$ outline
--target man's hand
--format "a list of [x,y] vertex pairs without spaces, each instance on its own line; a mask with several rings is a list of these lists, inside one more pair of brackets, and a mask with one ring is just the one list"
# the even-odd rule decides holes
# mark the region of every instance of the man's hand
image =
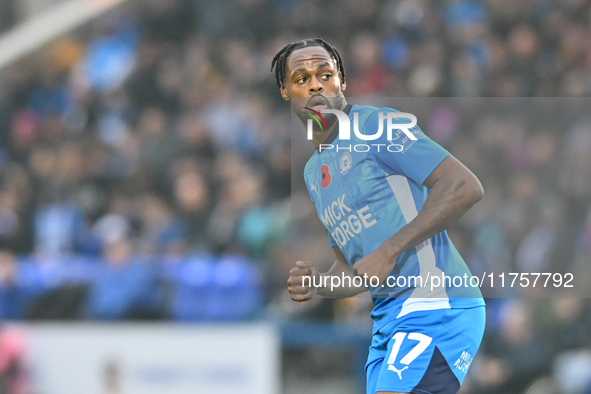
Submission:
[[362,276],[367,275],[368,278],[374,277],[378,277],[381,284],[388,276],[396,263],[397,254],[387,249],[386,245],[382,245],[375,251],[367,255],[355,263],[353,267],[353,270],[356,276]]
[[313,298],[316,294],[316,288],[312,287],[307,279],[305,287],[303,283],[303,277],[306,276],[310,277],[310,281],[312,281],[314,277],[318,277],[319,273],[316,267],[311,263],[307,262],[297,261],[295,267],[290,270],[290,276],[288,280],[288,289],[292,300],[299,302],[307,301]]

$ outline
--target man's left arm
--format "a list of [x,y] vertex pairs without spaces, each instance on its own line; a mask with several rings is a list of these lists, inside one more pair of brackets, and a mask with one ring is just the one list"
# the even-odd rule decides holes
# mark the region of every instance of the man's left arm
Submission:
[[449,155],[439,164],[423,184],[431,190],[423,206],[415,218],[382,244],[378,249],[356,262],[353,267],[355,274],[360,275],[377,276],[383,281],[389,274],[401,253],[423,242],[432,236],[446,229],[463,215],[478,201],[483,197],[484,193],[481,183],[473,173],[454,157]]

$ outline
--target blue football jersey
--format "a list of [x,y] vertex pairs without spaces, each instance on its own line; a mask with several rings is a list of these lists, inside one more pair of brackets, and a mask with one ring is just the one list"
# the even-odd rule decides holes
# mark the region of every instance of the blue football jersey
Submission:
[[[338,126],[324,142],[323,149],[314,153],[305,166],[304,177],[311,198],[315,205],[318,215],[328,234],[331,246],[339,246],[351,267],[360,259],[374,251],[387,239],[416,217],[427,197],[429,189],[422,185],[436,167],[448,156],[449,152],[426,136],[418,126],[408,129],[417,139],[411,139],[401,130],[395,130],[388,136],[385,119],[388,113],[399,112],[389,108],[379,108],[368,106],[348,105],[346,109],[351,124],[350,140],[339,139]],[[371,315],[375,321],[374,330],[391,320],[415,311],[454,308],[467,308],[484,305],[479,288],[470,286],[471,273],[444,230],[421,244],[402,253],[384,284],[370,288],[375,306]],[[355,120],[359,134],[367,136],[375,136],[382,121],[382,136],[372,140],[361,139],[354,131]],[[434,276],[441,278],[437,281],[441,286],[429,286]],[[458,286],[459,282],[452,283],[452,278],[462,278],[462,285]]]

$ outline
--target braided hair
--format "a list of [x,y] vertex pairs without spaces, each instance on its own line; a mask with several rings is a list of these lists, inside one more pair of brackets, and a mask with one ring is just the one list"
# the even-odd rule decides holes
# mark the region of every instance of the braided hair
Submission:
[[279,88],[283,87],[285,79],[285,71],[287,58],[294,50],[312,46],[320,46],[327,50],[327,52],[336,60],[338,71],[341,73],[342,83],[345,83],[345,69],[340,54],[336,48],[320,38],[315,38],[311,39],[307,39],[288,44],[277,53],[272,60],[271,71],[275,70],[275,77],[277,85]]

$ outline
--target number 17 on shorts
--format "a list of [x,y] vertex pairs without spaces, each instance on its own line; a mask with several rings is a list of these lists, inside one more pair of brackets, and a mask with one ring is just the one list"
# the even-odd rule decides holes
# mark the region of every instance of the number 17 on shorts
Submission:
[[464,309],[451,309],[415,312],[387,324],[374,333],[366,367],[367,381],[367,394],[372,394],[382,391],[429,394],[454,394],[458,391],[481,341],[484,330],[485,318],[484,307]]

